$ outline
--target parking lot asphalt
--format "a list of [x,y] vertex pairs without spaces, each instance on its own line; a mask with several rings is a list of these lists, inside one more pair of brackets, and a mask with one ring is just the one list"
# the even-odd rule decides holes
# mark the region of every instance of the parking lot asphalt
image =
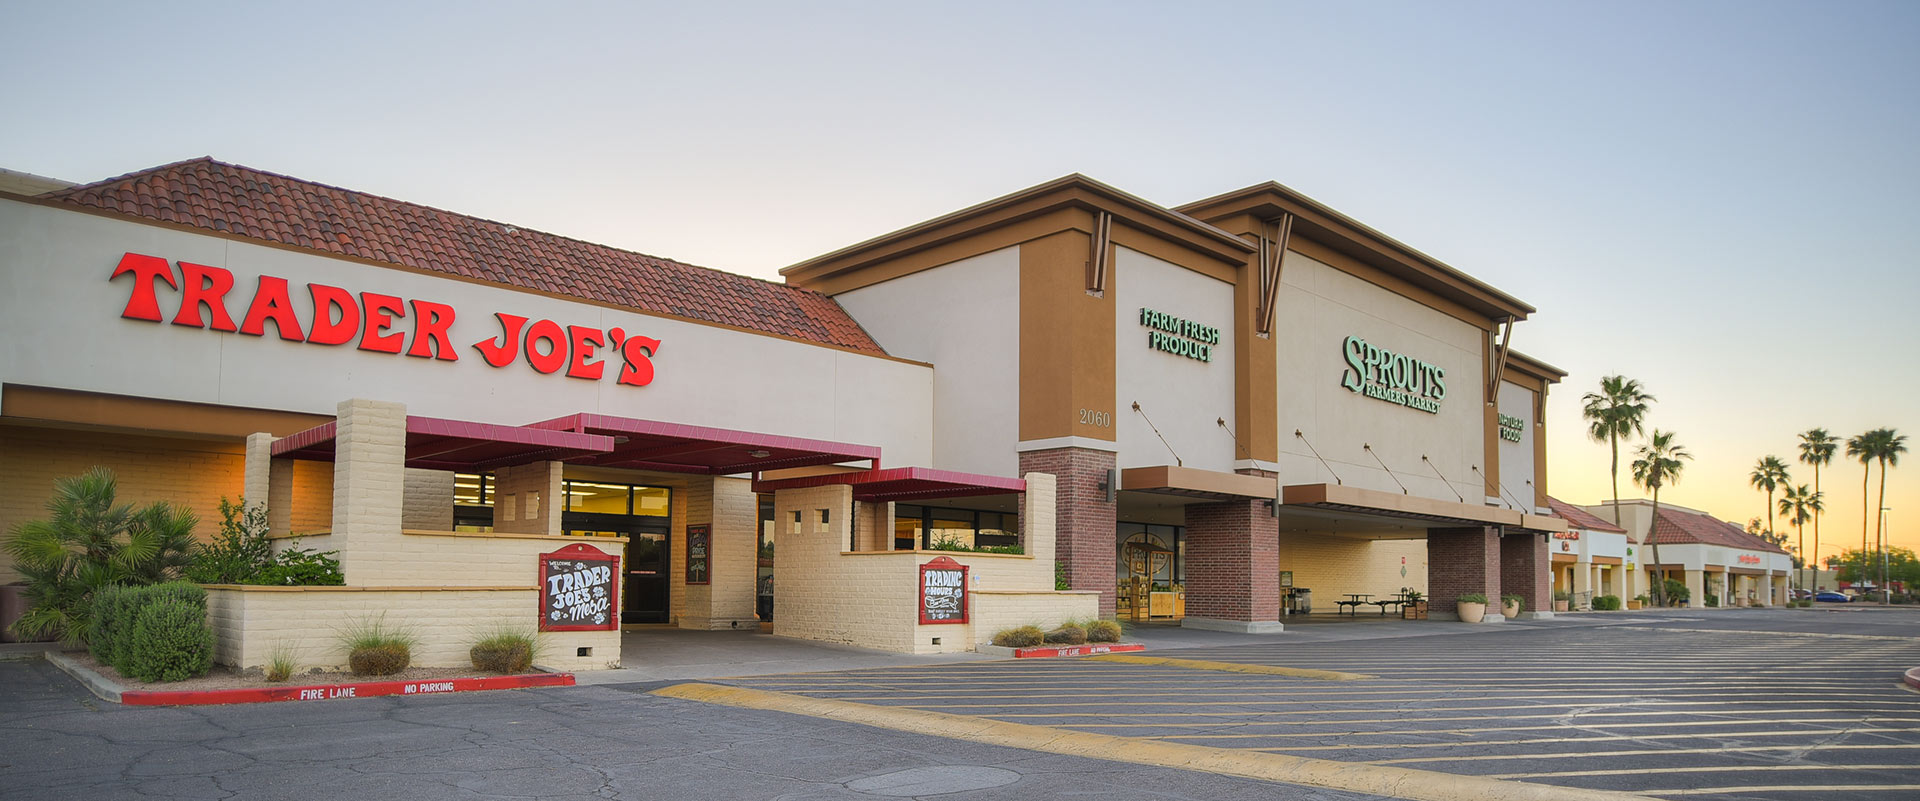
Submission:
[[1374,678],[1342,682],[1098,660],[993,662],[740,679],[729,684],[808,697],[928,711],[1134,738],[1671,798],[1740,799],[1906,799],[1920,797],[1920,695],[1901,685],[1900,672],[1920,663],[1920,612],[1901,608],[1822,607],[1808,610],[1670,610],[1589,615],[1471,627],[1454,623],[1448,635],[1288,641],[1284,636],[1201,649],[1155,650],[1157,656],[1362,673]]

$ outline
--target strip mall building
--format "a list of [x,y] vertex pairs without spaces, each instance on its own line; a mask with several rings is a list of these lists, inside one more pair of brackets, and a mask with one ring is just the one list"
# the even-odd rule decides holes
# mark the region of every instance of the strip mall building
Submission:
[[[40,516],[55,479],[101,464],[119,473],[122,500],[185,502],[211,533],[220,497],[266,498],[275,534],[340,552],[349,586],[332,590],[229,589],[215,593],[214,611],[232,631],[258,631],[312,617],[411,608],[429,625],[536,614],[535,558],[571,543],[619,557],[618,621],[736,629],[770,617],[776,633],[920,652],[970,649],[1001,626],[1095,615],[1180,616],[1188,626],[1274,632],[1305,589],[1321,611],[1346,595],[1425,590],[1442,617],[1461,593],[1521,594],[1530,610],[1549,607],[1551,535],[1568,529],[1548,508],[1542,407],[1561,371],[1507,347],[1531,306],[1282,186],[1266,183],[1169,209],[1075,174],[791,266],[776,284],[204,159],[79,186],[0,193],[0,306],[7,336],[0,367],[0,527]],[[957,619],[928,616],[925,565],[944,558],[970,591]],[[589,668],[618,657],[618,632],[570,632],[561,665]],[[221,659],[253,665],[273,642],[258,635]]]

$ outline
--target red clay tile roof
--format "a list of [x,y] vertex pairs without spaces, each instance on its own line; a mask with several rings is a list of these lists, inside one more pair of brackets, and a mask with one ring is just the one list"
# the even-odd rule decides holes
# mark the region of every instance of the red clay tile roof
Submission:
[[1567,520],[1571,527],[1586,530],[1627,534],[1626,529],[1586,511],[1549,496],[1548,501],[1554,515]]
[[1766,542],[1732,524],[1706,515],[1664,507],[1659,510],[1653,529],[1654,541],[1660,544],[1681,544],[1700,543],[1732,547],[1749,550],[1786,553],[1784,549]]
[[576,240],[405,202],[201,158],[148,169],[115,178],[46,193],[42,198],[329,253],[422,269],[790,337],[877,354],[885,352],[837,302],[825,295],[781,284]]

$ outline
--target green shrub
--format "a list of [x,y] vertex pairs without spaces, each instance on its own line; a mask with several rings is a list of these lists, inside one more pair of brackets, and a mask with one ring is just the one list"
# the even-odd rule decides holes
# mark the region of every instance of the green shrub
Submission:
[[1045,640],[1045,633],[1038,626],[1027,625],[999,631],[992,637],[992,644],[997,646],[1015,648],[1031,647],[1041,645]]
[[1065,644],[1074,645],[1083,644],[1088,641],[1087,631],[1079,625],[1068,623],[1044,634],[1044,641],[1049,644]]
[[1622,608],[1622,601],[1618,596],[1610,595],[1602,595],[1594,598],[1592,602],[1592,609],[1599,611],[1614,611]]
[[990,546],[974,545],[967,544],[956,535],[944,534],[929,543],[928,550],[962,552],[1019,555],[1024,554],[1024,547],[1018,544]]
[[1118,622],[1111,620],[1095,620],[1086,627],[1088,641],[1098,643],[1105,643],[1118,642],[1123,634],[1122,627]]
[[1518,609],[1524,608],[1524,600],[1522,596],[1515,594],[1503,594],[1501,597],[1503,607],[1508,606],[1512,606]]
[[88,640],[88,649],[95,660],[102,665],[113,665],[117,660],[117,650],[132,627],[134,614],[137,610],[134,601],[136,597],[135,588],[113,585],[94,591],[91,604],[91,618],[93,622],[93,631]]
[[348,652],[349,667],[353,673],[361,675],[390,675],[405,669],[410,663],[411,649],[418,639],[409,629],[387,624],[383,614],[377,617],[362,619],[351,624],[341,632],[342,643]]
[[275,647],[270,654],[269,661],[264,670],[264,679],[269,682],[283,682],[288,680],[298,667],[292,647],[283,643]]
[[1479,593],[1471,593],[1458,596],[1456,600],[1459,603],[1471,603],[1486,604],[1488,601],[1486,595]]
[[268,537],[268,517],[264,506],[258,504],[248,507],[243,496],[237,504],[221,497],[219,509],[222,519],[219,530],[210,541],[195,546],[192,563],[187,566],[184,574],[187,580],[203,584],[231,584],[246,583],[272,560],[271,542]]
[[1553,592],[1553,601],[1571,602],[1572,596],[1571,592],[1563,590],[1557,590]]
[[1066,569],[1063,561],[1056,560],[1054,567],[1055,580],[1055,591],[1061,591],[1071,590],[1071,588]]
[[207,625],[204,603],[196,604],[175,595],[157,595],[140,607],[129,635],[119,650],[126,667],[120,672],[142,681],[180,681],[206,674],[212,663],[215,637]]
[[26,639],[57,635],[70,645],[88,644],[92,630],[92,595],[109,585],[145,585],[173,579],[190,560],[196,518],[184,509],[159,501],[140,508],[115,504],[117,484],[112,471],[96,466],[83,475],[56,480],[53,495],[46,504],[50,519],[22,522],[8,531],[4,547],[27,586],[23,592],[29,608],[11,628]]
[[1705,606],[1710,607],[1719,607],[1719,596],[1708,591],[1705,598]]
[[1678,602],[1690,600],[1690,591],[1684,582],[1676,579],[1666,579],[1664,585],[1665,596],[1669,602]]
[[338,559],[334,558],[337,551],[320,552],[290,546],[278,554],[250,580],[243,583],[262,585],[297,586],[338,586],[344,584],[344,578]]
[[183,603],[199,609],[204,619],[206,592],[198,586],[187,582],[168,582],[162,584],[118,588],[109,602],[113,608],[95,610],[112,617],[103,630],[100,624],[108,617],[96,617],[96,626],[93,639],[100,642],[100,652],[107,655],[107,663],[124,675],[134,676],[137,663],[134,630],[144,610],[153,605],[165,603]]
[[500,673],[522,673],[530,668],[535,658],[538,644],[537,635],[525,631],[499,630],[485,637],[470,649],[470,658],[474,667],[479,670]]

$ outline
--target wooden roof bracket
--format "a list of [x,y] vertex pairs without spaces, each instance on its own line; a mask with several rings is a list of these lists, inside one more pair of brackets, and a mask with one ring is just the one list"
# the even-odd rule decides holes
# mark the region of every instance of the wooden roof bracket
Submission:
[[1258,242],[1258,298],[1256,310],[1256,335],[1263,337],[1271,336],[1283,261],[1290,241],[1290,234],[1294,219],[1292,214],[1284,212],[1275,223],[1275,235],[1272,239],[1262,236]]

